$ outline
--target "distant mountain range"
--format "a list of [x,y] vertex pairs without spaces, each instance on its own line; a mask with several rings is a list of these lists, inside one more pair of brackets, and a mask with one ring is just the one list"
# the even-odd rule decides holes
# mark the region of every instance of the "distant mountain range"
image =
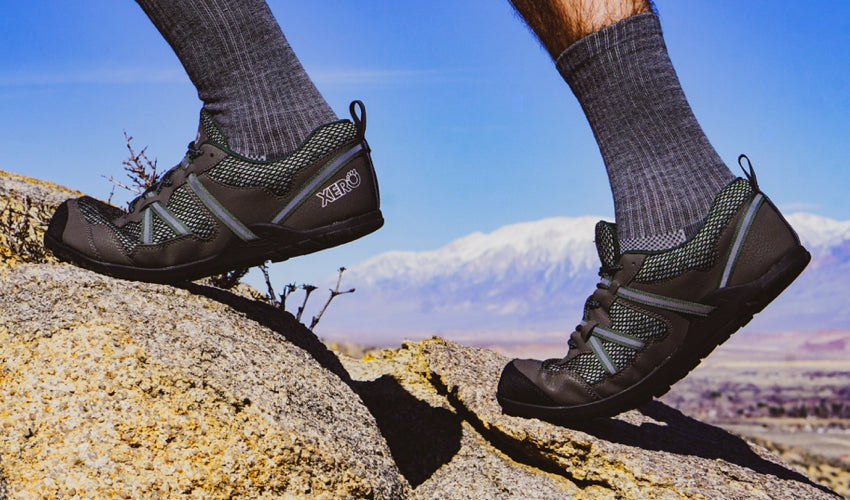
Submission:
[[[434,251],[382,253],[350,268],[345,275],[345,283],[358,289],[355,296],[335,302],[322,320],[321,333],[363,342],[396,342],[402,338],[438,334],[471,343],[537,341],[566,337],[580,319],[582,305],[596,284],[599,262],[593,242],[593,228],[599,217],[558,217],[505,226],[491,233],[473,233]],[[839,221],[808,213],[797,213],[787,217],[813,256],[812,262],[797,281],[746,328],[753,331],[813,331],[827,329],[850,329],[850,292],[841,288],[841,284],[850,282],[850,221]]]

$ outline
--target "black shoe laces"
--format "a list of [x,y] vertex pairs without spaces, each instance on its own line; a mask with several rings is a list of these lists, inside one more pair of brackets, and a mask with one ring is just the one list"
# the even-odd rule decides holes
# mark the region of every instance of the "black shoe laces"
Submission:
[[139,205],[139,200],[144,200],[149,193],[159,194],[164,187],[169,187],[174,183],[171,179],[174,172],[181,168],[187,168],[192,162],[192,161],[203,154],[202,150],[196,147],[195,142],[193,141],[188,144],[186,153],[181,162],[164,173],[150,186],[143,191],[140,195],[129,202],[129,212],[133,213]]
[[[576,325],[575,330],[571,335],[568,344],[569,349],[574,349],[587,342],[589,338],[592,328],[582,323],[583,324]],[[619,270],[623,269],[623,265],[615,265],[611,266],[603,265],[599,267],[598,275],[602,278],[612,279],[614,274]],[[595,297],[595,293],[586,299],[585,308],[589,310],[601,308],[602,304]],[[596,284],[597,290],[604,290],[608,287],[601,282]]]

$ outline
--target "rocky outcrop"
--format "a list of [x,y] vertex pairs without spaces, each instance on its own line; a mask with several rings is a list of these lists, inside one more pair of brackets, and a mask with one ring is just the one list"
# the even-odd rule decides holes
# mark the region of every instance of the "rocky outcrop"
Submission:
[[5,409],[0,415],[0,463],[10,495],[62,496],[76,490],[94,498],[188,494],[209,498],[302,494],[319,497],[401,497],[407,490],[372,415],[351,390],[345,370],[310,332],[268,306],[199,286],[183,289],[114,280],[66,265],[19,265],[0,274],[0,294],[5,302],[0,318],[0,357],[3,361],[0,390]]
[[[507,359],[491,351],[466,347],[438,339],[408,344],[397,350],[389,350],[365,360],[348,360],[345,364],[354,378],[368,379],[387,372],[412,394],[439,396],[445,405],[479,436],[506,461],[499,474],[485,475],[486,481],[493,498],[510,497],[553,498],[549,488],[560,487],[562,497],[587,498],[810,498],[835,498],[835,494],[799,473],[791,470],[766,450],[718,428],[698,422],[663,404],[654,402],[614,418],[591,422],[581,428],[571,429],[542,422],[503,415],[494,397],[498,376]],[[542,481],[534,488],[517,478],[503,484],[506,469],[513,471],[506,476],[522,478],[522,467],[531,468]],[[428,489],[438,482],[446,471],[442,467],[418,488]],[[407,443],[397,443],[395,447],[405,448]],[[475,447],[462,441],[461,451],[467,446]]]
[[13,265],[19,262],[56,262],[55,258],[44,249],[42,242],[45,229],[56,207],[67,198],[80,196],[83,194],[55,184],[37,180],[0,170],[0,265]]
[[725,431],[700,423],[658,402],[575,430],[502,414],[493,393],[505,357],[433,338],[356,359],[332,352],[292,316],[257,300],[197,284],[174,287],[115,280],[64,264],[21,264],[26,258],[15,256],[16,265],[0,267],[0,399],[0,495],[12,498],[89,497],[316,498],[835,498],[828,490],[782,464],[774,455]]

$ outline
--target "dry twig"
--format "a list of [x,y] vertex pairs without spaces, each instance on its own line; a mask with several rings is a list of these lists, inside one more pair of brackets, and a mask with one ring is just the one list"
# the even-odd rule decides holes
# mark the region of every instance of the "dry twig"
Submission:
[[300,322],[302,315],[308,299],[310,295],[313,291],[317,289],[317,287],[313,285],[307,284],[302,284],[301,288],[305,290],[305,294],[304,299],[301,306],[297,310],[296,320]]
[[293,293],[298,288],[295,283],[290,283],[285,285],[283,293],[280,296],[280,308],[285,310],[285,305],[287,297]]
[[258,266],[264,276],[267,287],[267,295],[270,305],[277,307],[279,304],[276,298],[276,294],[272,285],[268,271],[267,263],[264,263]]
[[343,273],[347,269],[344,267],[340,267],[338,271],[338,280],[335,289],[330,290],[330,295],[322,308],[317,315],[313,317],[309,329],[312,331],[315,326],[316,326],[333,299],[334,298],[339,295],[355,292],[355,288],[340,292],[339,289]]
[[212,276],[209,279],[212,285],[220,289],[229,290],[239,284],[241,279],[247,274],[250,268],[243,268],[229,271],[218,275]]
[[127,176],[131,181],[130,185],[124,183],[116,179],[112,176],[100,175],[113,185],[108,198],[107,202],[111,203],[115,192],[115,188],[118,187],[131,193],[138,195],[150,187],[156,184],[159,179],[159,175],[157,172],[157,161],[149,158],[146,153],[147,147],[142,148],[138,153],[133,149],[131,141],[134,137],[127,135],[125,130],[124,136],[129,155],[127,159],[122,161]]
[[139,194],[148,188],[156,184],[159,179],[159,175],[157,172],[157,159],[151,160],[146,154],[147,146],[143,147],[137,154],[134,150],[131,143],[133,137],[124,132],[125,141],[130,157],[126,160],[122,161],[125,170],[134,187],[129,189]]

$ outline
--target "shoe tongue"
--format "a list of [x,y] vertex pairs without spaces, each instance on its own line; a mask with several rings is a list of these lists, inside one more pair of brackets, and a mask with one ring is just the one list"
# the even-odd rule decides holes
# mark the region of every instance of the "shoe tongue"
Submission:
[[615,266],[620,255],[620,247],[616,232],[616,225],[605,221],[600,221],[596,224],[595,231],[595,242],[600,260],[603,265],[608,267]]
[[206,142],[211,142],[226,147],[230,147],[224,135],[219,128],[211,114],[202,108],[200,115],[198,134],[195,140],[195,145],[200,145]]

